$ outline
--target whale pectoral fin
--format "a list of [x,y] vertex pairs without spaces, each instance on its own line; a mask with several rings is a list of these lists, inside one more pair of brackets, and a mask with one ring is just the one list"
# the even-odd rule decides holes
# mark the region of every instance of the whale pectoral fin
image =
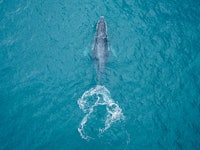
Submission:
[[115,49],[114,48],[110,46],[109,49],[110,52],[111,50],[112,55],[117,58],[118,56]]
[[87,48],[86,47],[83,51],[83,57],[84,57],[89,60],[92,60],[93,59],[90,52],[92,52]]
[[84,48],[83,55],[84,56],[86,56],[84,57],[89,56],[90,52],[90,50],[86,48],[85,50]]

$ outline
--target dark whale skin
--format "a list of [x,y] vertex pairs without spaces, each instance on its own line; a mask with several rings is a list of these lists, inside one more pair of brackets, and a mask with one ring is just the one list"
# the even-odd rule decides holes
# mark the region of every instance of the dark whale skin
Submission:
[[93,57],[97,72],[98,80],[98,84],[100,81],[100,79],[104,69],[106,63],[109,55],[108,46],[107,29],[106,21],[105,20],[103,16],[101,16],[97,24],[96,32],[94,41],[94,45],[92,53]]

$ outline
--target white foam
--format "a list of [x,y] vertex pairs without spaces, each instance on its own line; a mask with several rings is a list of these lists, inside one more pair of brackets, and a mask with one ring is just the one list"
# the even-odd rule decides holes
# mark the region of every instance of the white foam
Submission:
[[82,97],[77,101],[80,109],[82,109],[85,114],[84,118],[82,120],[78,129],[79,132],[82,138],[88,140],[93,138],[87,134],[89,133],[86,133],[84,129],[85,129],[87,122],[93,112],[94,108],[98,106],[106,106],[106,117],[104,121],[104,126],[103,128],[99,128],[99,133],[97,134],[100,134],[104,132],[109,128],[110,128],[113,123],[122,119],[124,119],[124,114],[123,116],[122,110],[118,105],[118,104],[114,102],[114,101],[111,97],[109,90],[106,87],[99,85],[98,84],[95,88],[91,88],[91,89],[83,93]]

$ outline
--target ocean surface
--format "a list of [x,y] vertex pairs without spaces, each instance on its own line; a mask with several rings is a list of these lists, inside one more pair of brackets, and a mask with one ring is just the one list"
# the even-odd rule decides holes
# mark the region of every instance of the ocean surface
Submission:
[[[200,150],[200,0],[104,0],[100,1],[80,0],[0,0],[0,150],[55,150],[144,150]],[[101,86],[97,84],[97,77],[91,54],[97,22],[102,15],[107,22],[109,46],[109,58],[105,68]]]

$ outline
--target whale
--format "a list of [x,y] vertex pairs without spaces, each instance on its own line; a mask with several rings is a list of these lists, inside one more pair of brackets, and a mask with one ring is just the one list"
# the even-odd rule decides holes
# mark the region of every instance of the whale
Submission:
[[101,16],[98,22],[96,27],[96,31],[94,39],[94,45],[92,50],[92,54],[96,70],[97,74],[97,79],[98,83],[100,83],[101,77],[104,71],[105,65],[108,59],[109,54],[108,45],[107,27],[106,21],[105,20],[103,16]]

